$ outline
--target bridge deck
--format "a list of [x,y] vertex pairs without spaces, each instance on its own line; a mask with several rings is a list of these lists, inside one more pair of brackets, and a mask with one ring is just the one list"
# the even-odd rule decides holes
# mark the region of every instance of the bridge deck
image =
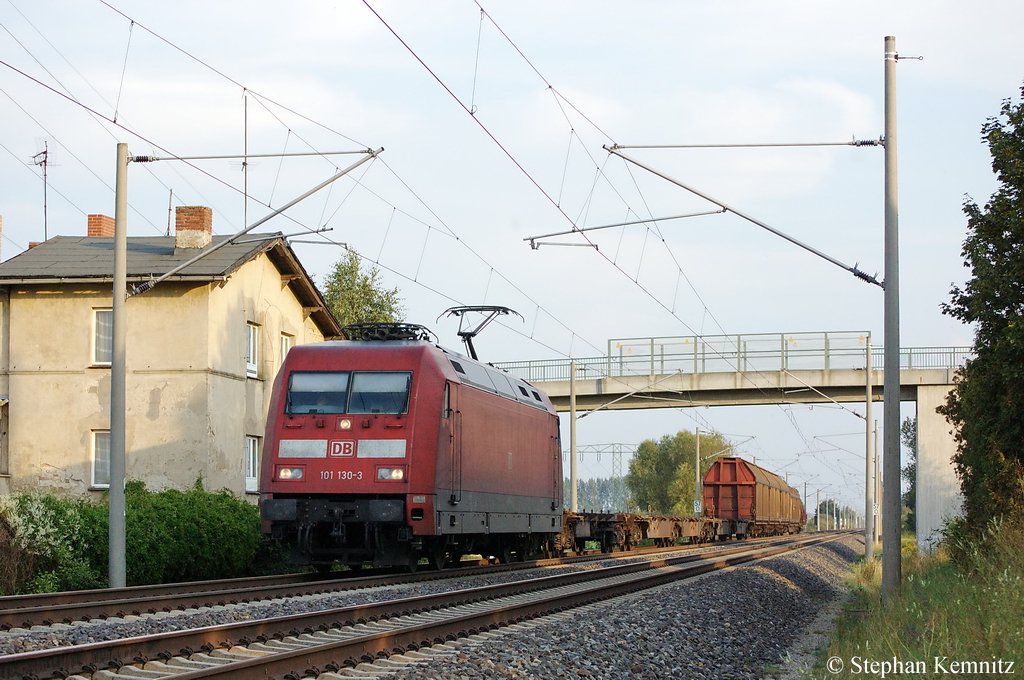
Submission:
[[[808,333],[626,339],[609,341],[609,356],[576,359],[577,409],[590,410],[602,405],[610,409],[629,409],[686,406],[840,402],[865,400],[868,333]],[[960,347],[901,348],[901,400],[914,400],[919,386],[951,385],[956,370],[968,359],[971,349]],[[568,410],[570,359],[499,363],[495,365],[546,390],[558,411]],[[881,400],[883,348],[872,348],[871,356],[873,392]]]

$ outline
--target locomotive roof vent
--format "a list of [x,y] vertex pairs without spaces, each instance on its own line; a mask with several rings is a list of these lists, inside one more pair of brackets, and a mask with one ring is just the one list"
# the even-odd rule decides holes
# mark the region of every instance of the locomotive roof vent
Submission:
[[341,329],[349,340],[362,341],[377,341],[422,340],[436,342],[436,336],[424,326],[416,324],[392,323],[362,323],[346,325]]

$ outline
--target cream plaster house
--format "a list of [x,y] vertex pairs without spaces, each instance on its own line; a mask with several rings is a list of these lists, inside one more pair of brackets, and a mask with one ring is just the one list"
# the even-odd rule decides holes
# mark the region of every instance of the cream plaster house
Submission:
[[[188,488],[200,477],[208,489],[226,488],[237,494],[255,493],[264,426],[274,377],[289,346],[334,338],[341,331],[314,284],[281,234],[247,234],[145,293],[127,299],[126,420],[127,478],[145,481],[149,489]],[[28,490],[77,495],[98,494],[107,487],[109,468],[109,426],[113,248],[113,218],[90,215],[88,237],[55,237],[0,265],[0,492]],[[212,236],[210,208],[177,208],[176,236],[128,238],[128,286],[159,276],[227,237]]]

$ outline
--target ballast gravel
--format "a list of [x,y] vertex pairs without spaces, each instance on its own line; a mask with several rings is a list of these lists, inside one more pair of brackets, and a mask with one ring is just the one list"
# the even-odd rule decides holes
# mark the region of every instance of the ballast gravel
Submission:
[[[183,630],[353,606],[393,599],[430,595],[461,589],[525,580],[537,576],[536,570],[529,569],[466,577],[337,592],[177,611],[75,623],[70,625],[38,626],[30,630],[16,629],[8,632],[0,631],[0,656],[62,646],[72,646],[165,632]],[[595,569],[608,563],[595,562],[578,565],[563,565],[543,569],[548,574]],[[613,561],[618,564],[650,559],[641,556]],[[728,549],[736,544],[724,543],[716,549]]]
[[[842,596],[842,580],[850,563],[864,550],[862,538],[848,537],[826,544],[595,605],[517,628],[461,651],[404,668],[388,669],[388,680],[575,679],[764,678],[767,665],[779,665],[791,645],[824,605]],[[132,636],[351,605],[382,598],[381,588],[164,614],[0,634],[0,655]],[[527,577],[516,572],[461,580],[458,586],[445,582],[391,586],[389,597],[404,597]]]
[[404,669],[387,677],[391,680],[473,680],[536,679],[663,680],[761,678],[781,666],[787,651],[823,606],[843,596],[842,581],[849,565],[863,550],[863,539],[849,537],[804,550],[600,604],[515,632],[510,632],[456,654]]

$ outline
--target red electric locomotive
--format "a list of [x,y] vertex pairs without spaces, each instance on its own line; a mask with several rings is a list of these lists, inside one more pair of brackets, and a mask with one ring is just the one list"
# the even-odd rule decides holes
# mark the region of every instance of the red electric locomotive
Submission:
[[562,469],[557,416],[547,396],[529,384],[495,368],[437,346],[423,327],[403,324],[386,324],[359,331],[362,339],[293,346],[276,380],[268,417],[260,486],[264,532],[291,547],[290,562],[326,569],[335,564],[415,567],[424,556],[436,567],[469,552],[498,556],[506,560],[551,550],[562,520]]

